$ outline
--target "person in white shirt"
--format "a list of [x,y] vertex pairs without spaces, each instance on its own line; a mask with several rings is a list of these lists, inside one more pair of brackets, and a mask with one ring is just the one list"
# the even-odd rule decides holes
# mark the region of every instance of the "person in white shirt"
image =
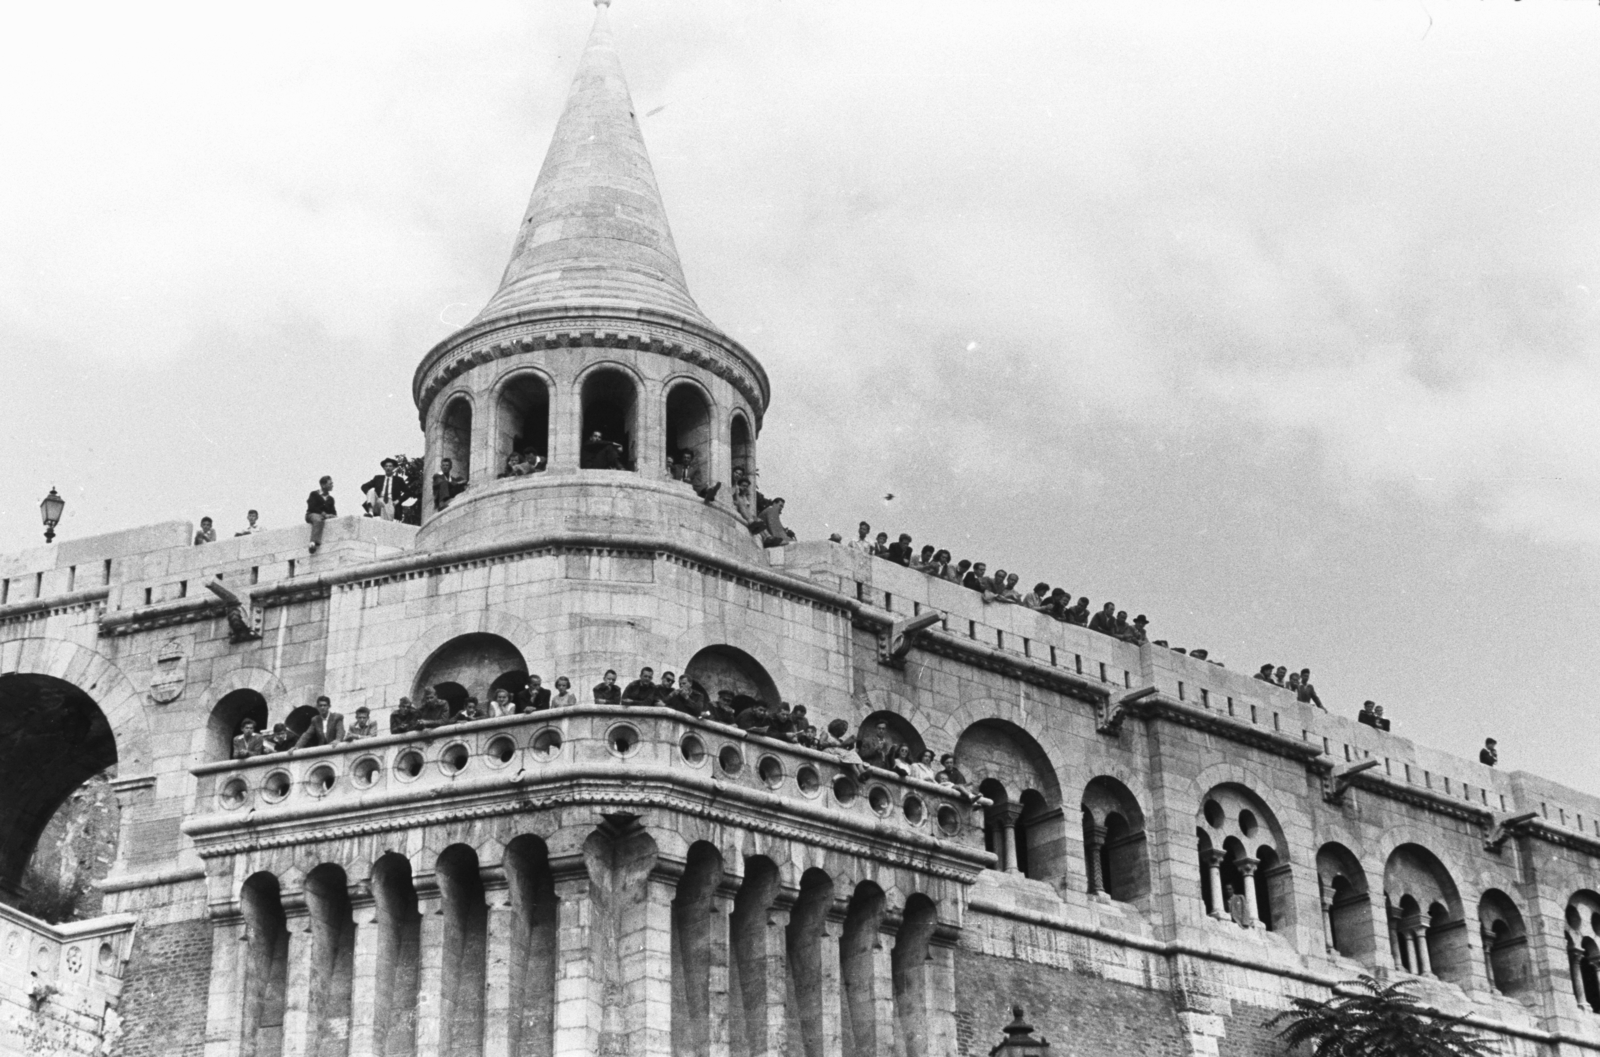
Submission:
[[849,549],[870,555],[873,551],[873,543],[870,538],[871,526],[867,521],[861,521],[858,527],[858,539],[845,544]]
[[247,512],[247,524],[244,529],[236,533],[236,537],[254,534],[260,531],[260,526],[257,524],[259,515],[257,511],[253,509]]

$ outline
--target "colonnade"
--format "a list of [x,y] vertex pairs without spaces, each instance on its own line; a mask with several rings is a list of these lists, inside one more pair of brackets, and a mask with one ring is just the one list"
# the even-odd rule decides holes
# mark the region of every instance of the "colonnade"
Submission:
[[596,831],[580,853],[552,858],[538,837],[521,836],[506,846],[503,863],[484,865],[469,845],[451,845],[429,865],[389,851],[365,872],[324,862],[296,882],[293,872],[255,871],[240,888],[235,913],[216,913],[206,1057],[541,1057],[557,1053],[753,1057],[758,1055],[954,1057],[954,929],[940,923],[933,899],[916,893],[896,907],[872,880],[846,888],[821,869],[807,870],[795,886],[767,858],[749,858],[734,877],[711,844],[695,843],[681,861],[659,855],[648,833]]

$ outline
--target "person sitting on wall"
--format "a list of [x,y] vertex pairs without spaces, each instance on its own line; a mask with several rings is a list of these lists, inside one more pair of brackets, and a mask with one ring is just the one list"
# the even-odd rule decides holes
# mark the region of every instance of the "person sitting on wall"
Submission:
[[781,517],[786,501],[778,496],[765,505],[757,516],[748,526],[753,534],[760,534],[762,545],[768,548],[786,546],[793,542],[795,536],[782,524]]
[[1109,635],[1115,635],[1115,620],[1116,608],[1114,602],[1106,602],[1100,611],[1096,613],[1090,621],[1088,626],[1090,630]]
[[844,545],[850,550],[869,555],[873,552],[873,543],[870,537],[871,527],[867,521],[861,521],[858,526],[858,537]]
[[656,692],[653,668],[645,667],[640,670],[639,678],[629,683],[622,692],[620,700],[622,704],[633,706],[648,706],[654,704]]
[[235,537],[251,535],[261,531],[258,521],[259,515],[258,511],[252,509],[247,512],[247,524],[245,528],[240,531],[235,533]]
[[384,520],[396,520],[399,506],[406,497],[405,479],[398,475],[399,463],[394,457],[381,459],[381,472],[363,485],[361,490],[365,498],[363,506],[367,516],[380,518]]
[[1357,722],[1379,729],[1387,729],[1387,720],[1383,720],[1384,726],[1380,726],[1381,713],[1373,700],[1368,700],[1363,703]]
[[264,736],[256,731],[256,721],[252,718],[246,717],[241,721],[239,733],[233,737],[231,744],[231,758],[241,760],[266,754],[267,750]]
[[1304,703],[1312,703],[1319,709],[1326,710],[1319,698],[1311,681],[1311,669],[1305,668],[1299,674],[1299,687],[1297,693],[1297,701]]
[[331,711],[331,699],[324,694],[316,698],[316,713],[295,743],[295,748],[306,748],[336,744],[344,739],[346,731],[345,719],[342,714]]
[[887,559],[889,552],[889,544],[887,532],[878,532],[872,544],[870,552],[872,556]]
[[913,539],[911,535],[902,533],[895,542],[889,545],[887,553],[887,559],[904,567],[909,567],[914,556],[913,549]]
[[343,740],[348,742],[376,736],[381,732],[376,723],[371,720],[369,707],[360,705],[354,712],[355,722],[351,724]]
[[615,705],[621,702],[622,688],[617,684],[617,671],[608,669],[603,674],[602,681],[593,688],[593,703],[600,704]]
[[1270,662],[1261,666],[1260,670],[1253,676],[1254,679],[1268,683],[1273,683],[1273,666]]
[[439,697],[434,687],[426,687],[423,691],[423,698],[418,709],[417,729],[426,731],[435,729],[449,723],[450,713],[448,703]]
[[1021,598],[1021,604],[1027,608],[1035,610],[1045,610],[1050,596],[1050,586],[1043,581],[1034,585],[1032,589]]
[[550,701],[551,708],[561,708],[575,706],[580,703],[576,695],[572,693],[570,680],[565,675],[556,677],[555,685],[555,692]]
[[784,735],[784,740],[807,747],[816,747],[818,733],[815,727],[809,722],[806,705],[795,705],[790,714],[790,731]]
[[440,471],[434,474],[432,481],[432,488],[436,511],[441,511],[447,508],[451,501],[467,488],[467,480],[454,476],[452,459],[447,457],[440,460]]
[[296,736],[290,731],[285,723],[279,722],[274,727],[273,732],[264,739],[264,746],[269,753],[278,753],[290,751],[295,746]]
[[926,573],[932,564],[936,549],[933,545],[924,545],[918,554],[912,557],[909,562],[909,568]]
[[669,458],[668,467],[673,477],[690,485],[699,497],[708,504],[713,502],[721,487],[721,482],[706,483],[704,471],[698,460],[698,453],[693,449],[682,449],[676,459]]
[[949,579],[949,566],[952,559],[951,553],[945,549],[937,549],[923,571],[929,576],[940,579]]
[[935,782],[954,788],[960,797],[970,805],[979,808],[992,806],[993,801],[979,792],[968,780],[957,764],[955,757],[952,753],[946,753],[940,757],[941,768],[935,775]]
[[856,748],[864,763],[868,765],[887,769],[896,752],[896,743],[889,734],[886,722],[880,720],[858,738]]
[[1285,666],[1280,665],[1275,668],[1272,677],[1272,682],[1279,687],[1287,687],[1286,676],[1287,670]]
[[1003,580],[998,572],[995,578],[994,590],[990,595],[986,595],[986,599],[1005,604],[1023,604],[1023,595],[1016,590],[1020,577],[1018,573],[1013,572],[1005,574]]
[[1493,738],[1487,738],[1479,754],[1480,763],[1493,767],[1497,765],[1498,760],[1497,741]]
[[962,586],[981,593],[989,590],[991,584],[986,574],[987,568],[986,563],[978,562],[971,565],[970,569],[963,575]]
[[409,697],[401,697],[394,711],[390,714],[389,723],[391,734],[403,734],[419,730],[419,712],[413,705]]
[[857,738],[849,733],[849,725],[845,719],[835,719],[828,724],[825,731],[818,736],[816,747],[835,756],[852,777],[859,782],[865,772],[865,763],[856,748]]
[[208,543],[215,542],[217,538],[213,523],[213,519],[209,517],[201,517],[200,527],[194,538],[194,545],[198,546]]
[[1129,622],[1127,613],[1123,610],[1118,610],[1115,616],[1111,634],[1122,641],[1132,641],[1132,627]]
[[1132,622],[1127,641],[1136,644],[1141,644],[1147,641],[1147,632],[1148,618],[1140,613]]
[[1068,622],[1076,626],[1087,626],[1090,621],[1090,600],[1085,596],[1080,596],[1078,602],[1068,612]]
[[335,499],[332,494],[333,480],[330,476],[323,476],[319,481],[319,489],[310,493],[307,500],[306,522],[311,525],[309,544],[310,553],[314,553],[320,548],[325,522],[337,516]]
[[580,451],[580,468],[617,470],[626,469],[624,448],[620,443],[606,439],[600,431],[596,430],[591,432]]

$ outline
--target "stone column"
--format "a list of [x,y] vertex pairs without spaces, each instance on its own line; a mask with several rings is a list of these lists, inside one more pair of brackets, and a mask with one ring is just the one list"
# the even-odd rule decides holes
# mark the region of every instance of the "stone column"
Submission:
[[[619,945],[625,1000],[631,1008],[626,1018],[629,1057],[672,1057],[672,908],[679,871],[656,868],[643,881],[642,900],[630,920],[619,929]],[[720,914],[721,921],[713,926],[721,930],[726,951],[726,914]],[[723,976],[724,1012],[726,1008],[726,972]]]
[[550,864],[558,903],[557,929],[559,956],[556,985],[554,1054],[594,1057],[598,1052],[603,1013],[604,982],[595,963],[591,882],[581,854],[566,860],[552,860]]
[[[212,906],[212,951],[204,1057],[237,1057],[240,1052],[247,973],[249,934],[242,915],[235,909]],[[1579,1001],[1583,1000],[1579,983]]]
[[1085,835],[1086,841],[1085,847],[1089,894],[1098,897],[1103,891],[1100,857],[1106,834],[1105,826],[1091,823],[1086,829]]
[[445,929],[443,898],[436,876],[430,873],[416,876],[414,880],[420,925],[418,989],[415,1057],[440,1057],[442,1032],[441,1013],[444,981]]
[[1416,952],[1416,964],[1419,968],[1419,974],[1429,976],[1433,974],[1426,936],[1426,927],[1418,926],[1413,929],[1412,936],[1413,945]]
[[1202,852],[1202,860],[1205,869],[1207,890],[1210,894],[1212,907],[1210,917],[1221,920],[1228,920],[1229,914],[1223,891],[1220,869],[1220,865],[1225,857],[1223,852],[1214,848]]
[[351,1026],[349,1044],[349,1057],[378,1057],[375,1038],[379,932],[378,911],[371,893],[364,884],[350,886],[352,916],[354,924],[354,944],[352,982]]
[[[755,1048],[755,1057],[784,1057],[788,1052],[788,1019],[787,1015],[788,971],[787,933],[794,901],[793,892],[781,892],[774,904],[765,910],[764,961],[765,1046]],[[755,1031],[754,1026],[747,1026],[747,1031]],[[833,963],[837,965],[837,953]]]
[[844,1005],[845,1001],[841,970],[841,950],[847,905],[840,900],[830,907],[822,924],[819,937],[820,958],[821,1026],[822,1053],[829,1056],[842,1053]]
[[282,1053],[283,1057],[304,1057],[311,1051],[313,1026],[310,1013],[314,938],[304,892],[284,893],[285,926],[288,936],[287,973]]
[[731,1035],[729,1001],[730,979],[730,922],[737,891],[736,887],[720,888],[711,896],[708,909],[709,983],[709,1007],[710,1025],[709,1050],[711,1057],[729,1057]]
[[886,911],[880,920],[871,953],[875,1046],[874,1055],[895,1052],[896,1029],[894,999],[894,979],[892,953],[902,920],[898,914]]
[[[1578,950],[1569,943],[1567,950],[1569,966],[1569,975],[1574,997],[1581,1010],[1585,1005],[1585,998],[1582,977],[1582,956]],[[206,1057],[212,1057],[209,1048]]]
[[928,1012],[927,1057],[957,1057],[958,1041],[955,1013],[957,1003],[954,962],[959,941],[958,929],[941,925],[935,928],[930,943],[927,970]]
[[512,902],[508,879],[503,868],[496,866],[479,869],[487,907],[483,1057],[513,1057],[519,1040],[517,1025],[522,1010],[513,1008],[511,990],[514,953],[517,949],[516,934],[520,924]]
[[999,820],[1003,830],[1004,864],[1005,873],[1019,874],[1015,829],[1021,813],[1020,804],[1006,807]]
[[1241,885],[1245,920],[1243,924],[1248,928],[1263,928],[1260,917],[1255,877],[1259,861],[1253,857],[1244,856],[1236,861],[1241,874]]

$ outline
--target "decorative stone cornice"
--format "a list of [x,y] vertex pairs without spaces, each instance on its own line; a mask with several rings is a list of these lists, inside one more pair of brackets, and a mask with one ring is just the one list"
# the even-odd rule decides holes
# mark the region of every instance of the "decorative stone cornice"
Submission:
[[0,606],[0,626],[48,618],[73,612],[101,608],[109,595],[109,587],[99,587],[54,596],[25,600]]

